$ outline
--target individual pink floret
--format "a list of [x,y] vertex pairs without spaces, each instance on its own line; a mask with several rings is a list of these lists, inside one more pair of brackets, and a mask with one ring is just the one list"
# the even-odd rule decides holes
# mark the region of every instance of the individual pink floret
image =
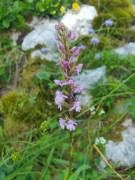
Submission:
[[84,88],[84,86],[83,85],[79,85],[74,89],[74,93],[80,93]]
[[62,119],[64,118],[59,118],[60,127],[63,129],[64,129],[66,124],[66,120]]
[[77,125],[77,123],[73,120],[69,120],[67,124],[66,125],[67,130],[72,131],[74,131]]
[[60,91],[56,91],[56,94],[55,101],[58,106],[58,110],[59,108],[61,112],[62,109],[62,105],[66,98],[69,98],[67,96],[63,95],[64,94]]
[[75,109],[76,112],[80,112],[81,110],[81,105],[80,107],[81,103],[80,101],[76,101],[75,103],[74,101],[74,105],[68,110],[71,111]]
[[62,86],[62,81],[58,80],[54,80],[55,84],[61,86]]
[[75,70],[77,73],[78,76],[81,71],[83,64],[79,64],[78,67],[77,65]]

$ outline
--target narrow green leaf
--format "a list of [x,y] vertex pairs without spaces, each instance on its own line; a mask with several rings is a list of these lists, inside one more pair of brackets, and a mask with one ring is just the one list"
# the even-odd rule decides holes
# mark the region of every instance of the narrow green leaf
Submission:
[[74,173],[70,176],[69,180],[77,180],[79,176],[79,175],[82,171],[90,168],[90,166],[86,164],[81,166],[74,172],[76,173]]
[[3,171],[0,171],[0,180],[5,180],[5,175]]

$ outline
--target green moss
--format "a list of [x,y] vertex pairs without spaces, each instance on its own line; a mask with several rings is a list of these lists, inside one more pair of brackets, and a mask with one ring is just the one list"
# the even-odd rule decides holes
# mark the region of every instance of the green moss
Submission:
[[32,60],[32,58],[28,58],[28,62],[26,66],[24,67],[22,72],[20,76],[21,76],[19,82],[19,87],[22,88],[23,88],[30,91],[33,89],[35,89],[35,85],[36,87],[34,80],[36,72],[39,68],[41,64],[41,60],[37,58],[33,58]]
[[93,4],[97,9],[99,12],[109,12],[107,11],[112,10],[116,8],[124,9],[128,10],[126,9],[130,9],[131,10],[132,8],[132,11],[130,11],[130,14],[133,14],[133,8],[132,5],[131,0],[99,0],[101,1],[97,0],[93,0]]
[[99,15],[95,17],[92,23],[92,25],[94,29],[98,29],[102,26],[104,21],[107,19],[113,18],[113,16],[107,13],[106,14],[104,13],[100,13]]
[[118,27],[122,26],[123,27],[128,27],[131,23],[132,17],[131,19],[131,14],[126,10],[118,8],[115,8],[112,12],[112,13],[114,17],[116,22],[116,26]]
[[9,118],[15,121],[28,122],[34,122],[34,124],[39,124],[37,123],[43,119],[43,115],[39,107],[37,102],[36,95],[35,96],[31,94],[30,95],[26,93],[13,91],[14,92],[9,92],[9,93],[4,95],[1,99],[1,108],[4,115]]
[[6,137],[10,137],[19,136],[17,135],[23,132],[27,131],[33,128],[35,125],[31,123],[26,123],[16,120],[16,121],[9,117],[6,117],[4,120],[4,134]]
[[4,133],[6,137],[9,137],[14,136],[20,133],[28,130],[39,125],[44,119],[44,112],[42,112],[37,96],[37,94],[28,94],[24,92],[18,91],[12,91],[2,96],[1,100],[0,101],[0,105],[1,113],[3,117],[3,123]]
[[[134,13],[132,4],[130,0],[103,0],[97,1],[99,0],[94,0],[93,3],[96,7],[98,11],[98,16],[95,17],[92,23],[94,29],[102,36],[106,38],[106,37],[111,39],[112,38],[113,40],[114,41],[111,40],[111,45],[109,40],[105,41],[104,41],[99,44],[100,49],[100,51],[102,46],[103,48],[103,44],[107,44],[107,42],[109,46],[116,47],[122,44],[125,42],[133,41],[134,39],[134,32],[130,30],[129,29],[133,21],[134,17]],[[114,25],[111,27],[105,27],[103,23],[106,19],[111,19],[114,21]]]
[[93,5],[97,8],[98,12],[98,16],[93,20],[93,27],[97,29],[98,28],[103,24],[104,20],[111,18],[112,19],[115,21],[115,27],[126,27],[130,25],[131,21],[132,21],[134,16],[134,12],[132,4],[130,0],[103,0],[97,1],[99,0],[94,0],[93,3]]
[[135,40],[135,31],[130,29],[124,28],[126,29],[122,28],[124,29],[120,29],[117,31],[113,32],[113,37],[120,40],[124,42],[134,42]]
[[100,42],[98,46],[99,51],[100,50],[104,50],[102,49],[106,50],[109,50],[117,46],[119,46],[120,42],[118,39],[111,38],[102,36],[100,38]]
[[[27,63],[21,72],[18,84],[18,88],[16,91],[12,91],[2,96],[1,100],[0,101],[0,112],[2,113],[4,121],[4,127],[6,134],[10,134],[11,131],[13,135],[17,132],[14,132],[16,128],[22,127],[22,131],[32,126],[34,127],[39,125],[41,122],[49,117],[55,116],[58,110],[56,104],[54,107],[54,94],[56,90],[52,89],[56,87],[53,80],[56,79],[59,73],[57,67],[56,68],[56,74],[55,71],[55,67],[52,69],[54,62],[43,61],[38,58],[33,58],[35,59],[28,58],[28,62]],[[49,76],[42,79],[41,77],[41,79],[37,77],[37,71],[41,71],[49,74]],[[10,129],[9,131],[7,130]]]

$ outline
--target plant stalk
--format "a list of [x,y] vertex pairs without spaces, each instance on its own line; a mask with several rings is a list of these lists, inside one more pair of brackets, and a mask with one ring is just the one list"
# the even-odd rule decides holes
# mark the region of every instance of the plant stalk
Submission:
[[70,133],[69,136],[70,134],[69,139],[69,166],[68,173],[64,179],[64,180],[68,180],[70,176],[72,173],[72,166],[73,152],[73,145],[72,147],[73,139],[73,131],[68,132]]

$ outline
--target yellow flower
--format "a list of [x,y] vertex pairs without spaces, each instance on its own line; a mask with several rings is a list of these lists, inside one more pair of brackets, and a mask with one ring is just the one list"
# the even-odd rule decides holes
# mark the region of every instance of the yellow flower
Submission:
[[41,130],[45,132],[48,128],[48,124],[47,121],[43,121],[40,126],[40,128],[43,129]]
[[78,3],[73,3],[72,5],[72,9],[76,11],[80,10],[80,7]]
[[60,10],[62,13],[65,11],[65,7],[63,6],[62,7],[61,5]]
[[20,159],[20,155],[19,152],[13,152],[11,156],[12,161],[16,162],[17,161]]

